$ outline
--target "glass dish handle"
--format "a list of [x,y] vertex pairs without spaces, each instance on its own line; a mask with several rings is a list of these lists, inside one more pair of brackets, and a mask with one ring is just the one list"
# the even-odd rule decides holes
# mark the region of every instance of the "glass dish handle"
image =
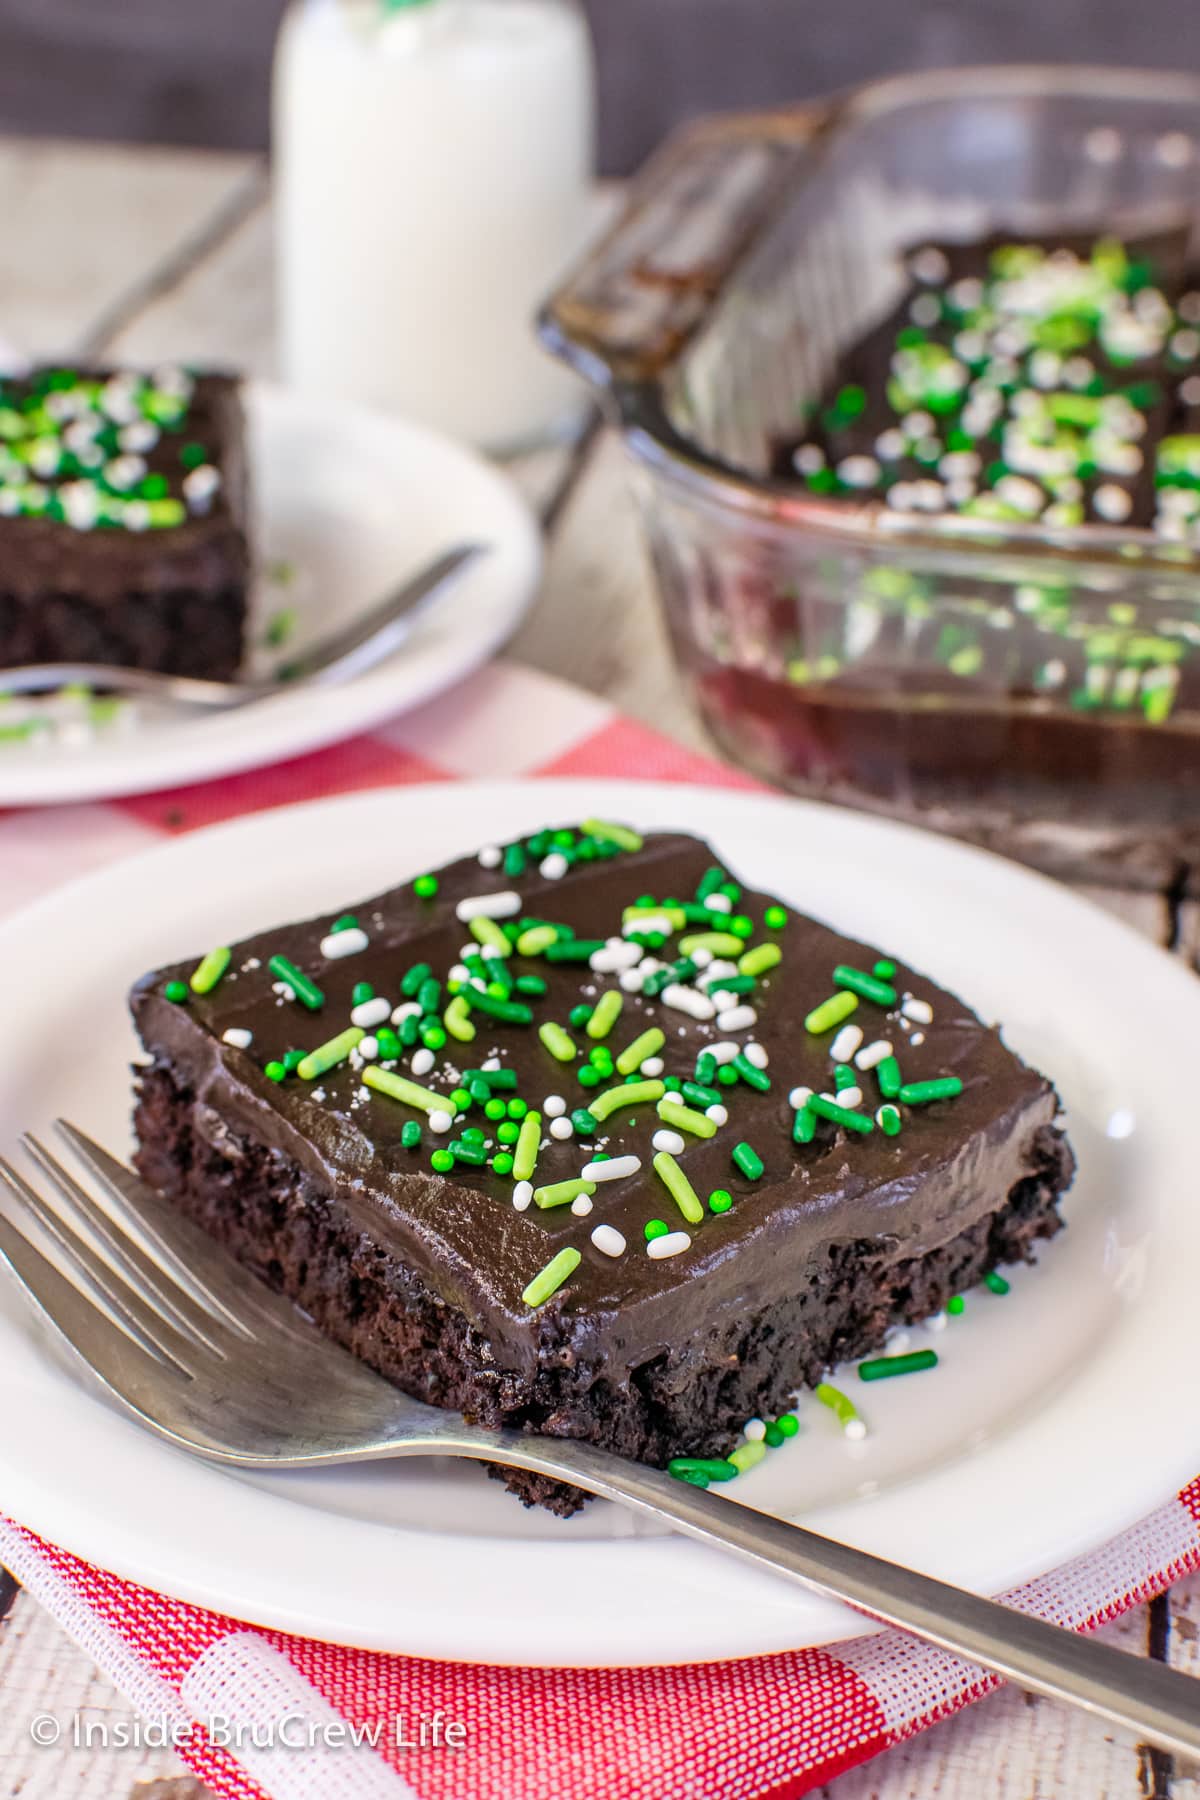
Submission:
[[829,117],[827,110],[811,106],[770,112],[726,115],[698,121],[675,132],[638,178],[619,220],[545,305],[538,323],[543,342],[599,390],[645,385],[660,378],[701,323],[727,275],[738,265],[792,185],[798,164]]

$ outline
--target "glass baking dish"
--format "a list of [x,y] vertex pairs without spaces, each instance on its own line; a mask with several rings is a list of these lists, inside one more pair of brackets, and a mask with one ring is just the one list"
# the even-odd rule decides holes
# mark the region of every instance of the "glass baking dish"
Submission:
[[1063,873],[1159,886],[1200,850],[1200,525],[1185,542],[1114,524],[1065,527],[896,511],[876,500],[821,496],[769,475],[772,446],[816,401],[843,353],[898,300],[902,253],[925,239],[975,241],[993,233],[1131,238],[1164,232],[1194,257],[1200,208],[1200,82],[1184,76],[1083,69],[1003,68],[919,76],[870,85],[822,107],[700,121],[672,139],[636,184],[622,219],[544,309],[542,337],[603,393],[624,434],[676,658],[707,725],[725,751],[766,777],[803,793],[877,809],[978,840]]

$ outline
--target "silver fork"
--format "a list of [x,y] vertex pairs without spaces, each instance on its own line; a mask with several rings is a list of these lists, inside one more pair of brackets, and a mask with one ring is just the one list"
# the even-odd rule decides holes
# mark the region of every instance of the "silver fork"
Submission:
[[309,683],[342,681],[376,666],[398,648],[452,579],[486,551],[484,545],[465,543],[444,552],[363,613],[319,640],[263,678],[223,681],[164,674],[157,671],[95,663],[42,663],[0,669],[0,696],[40,693],[75,684],[119,694],[140,694],[164,704],[209,710],[230,710]]
[[[458,1415],[415,1402],[324,1337],[291,1305],[241,1268],[138,1177],[80,1131],[60,1120],[58,1128],[104,1197],[105,1205],[32,1135],[21,1141],[42,1180],[29,1179],[0,1157],[0,1181],[8,1208],[0,1213],[0,1256],[33,1306],[125,1410],[172,1444],[221,1464],[254,1469],[312,1467],[411,1455],[463,1456],[536,1471],[630,1507],[651,1519],[848,1604],[1040,1693],[1086,1709],[1147,1742],[1186,1759],[1200,1759],[1200,1684],[1156,1662],[1140,1659],[728,1500],[581,1442],[467,1425]],[[86,1290],[36,1247],[40,1228]]]

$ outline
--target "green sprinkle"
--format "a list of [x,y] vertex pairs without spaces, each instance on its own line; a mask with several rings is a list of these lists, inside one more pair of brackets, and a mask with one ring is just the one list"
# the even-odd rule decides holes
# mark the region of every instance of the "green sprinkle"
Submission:
[[283,1064],[277,1061],[269,1061],[264,1068],[264,1074],[274,1082],[281,1082],[285,1079],[287,1072]]
[[191,990],[197,994],[207,994],[215,988],[227,970],[231,961],[232,953],[228,947],[218,947],[207,953],[194,971],[190,979]]
[[430,899],[437,895],[438,889],[438,881],[436,875],[426,874],[415,879],[413,883],[414,894],[421,899]]
[[847,1064],[837,1064],[834,1070],[834,1081],[835,1091],[839,1092],[858,1085],[857,1077],[854,1070]]
[[375,990],[369,982],[359,981],[354,985],[351,998],[353,1006],[364,1004],[375,997]]
[[668,1472],[680,1479],[694,1482],[725,1481],[734,1479],[738,1473],[738,1467],[730,1459],[673,1458],[668,1465]]
[[598,1001],[587,1024],[587,1035],[596,1040],[607,1038],[623,1009],[624,999],[622,992],[616,989],[610,989],[603,993]]
[[[507,1110],[505,1102],[498,1098],[488,1098],[484,1104],[485,1116],[490,1120],[497,1123],[506,1119],[507,1115]],[[477,1098],[474,1092],[476,1084],[471,1083],[472,1098]],[[486,1092],[486,1084],[481,1084]]]
[[823,1118],[862,1135],[869,1135],[874,1129],[873,1120],[868,1116],[853,1109],[843,1107],[835,1102],[827,1100],[823,1096],[814,1094],[807,1100],[806,1109]]
[[710,1194],[708,1202],[709,1209],[714,1215],[719,1215],[731,1210],[733,1203],[731,1194],[727,1190],[717,1189]]
[[861,1436],[865,1435],[865,1428],[853,1403],[841,1390],[823,1381],[815,1390],[816,1399],[834,1413],[848,1435]]
[[513,1173],[517,1181],[532,1178],[540,1146],[542,1120],[539,1112],[530,1110],[522,1121],[515,1149]]
[[354,914],[346,913],[334,920],[330,927],[330,934],[337,934],[347,930],[359,928],[359,920]]
[[898,1097],[904,1104],[917,1105],[959,1096],[963,1090],[963,1083],[959,1077],[944,1077],[900,1085]]
[[527,859],[523,848],[520,843],[513,843],[505,848],[503,860],[503,871],[506,877],[513,878],[518,878],[525,874],[527,869]]
[[[679,1085],[683,1099],[700,1108],[704,1109],[722,1102],[719,1090],[690,1081],[684,1081]],[[670,1087],[670,1081],[666,1084]]]
[[772,1084],[768,1075],[749,1060],[743,1052],[740,1052],[730,1060],[730,1065],[737,1073],[741,1080],[759,1092],[769,1091]]
[[878,1110],[876,1114],[876,1120],[886,1136],[893,1137],[897,1136],[902,1128],[902,1121],[900,1113],[895,1106],[889,1103],[884,1103]]
[[664,1151],[654,1155],[652,1166],[668,1190],[685,1220],[692,1224],[702,1223],[704,1216],[704,1209],[692,1185],[674,1156]]
[[858,997],[852,992],[838,992],[808,1014],[805,1020],[805,1028],[811,1035],[819,1035],[829,1032],[846,1019],[858,1008]]
[[546,1050],[560,1063],[569,1063],[577,1057],[577,1048],[563,1028],[555,1022],[547,1021],[538,1028],[539,1038]]
[[572,1247],[565,1247],[533,1278],[523,1292],[522,1301],[531,1308],[540,1306],[553,1295],[578,1268],[582,1259],[580,1251]]
[[863,1381],[875,1381],[935,1368],[938,1363],[937,1352],[931,1349],[923,1349],[908,1353],[882,1357],[866,1361],[859,1365],[858,1374]]
[[401,1142],[403,1147],[411,1151],[421,1148],[422,1138],[422,1131],[420,1125],[415,1120],[405,1121],[401,1134]]
[[584,1002],[572,1007],[568,1015],[568,1022],[573,1029],[582,1029],[588,1022],[592,1015],[593,1008]]
[[364,1069],[362,1078],[365,1085],[393,1099],[426,1112],[447,1111],[454,1115],[458,1110],[458,1105],[453,1096],[441,1094],[425,1088],[402,1076],[381,1069],[375,1064],[370,1064]]
[[781,930],[787,925],[788,914],[782,906],[772,905],[767,907],[764,913],[764,925],[768,928],[774,930]]
[[507,958],[512,953],[512,944],[496,922],[482,914],[468,920],[468,928],[477,942],[494,950],[499,956]]
[[548,1209],[571,1203],[581,1196],[592,1196],[596,1191],[596,1184],[580,1177],[566,1180],[546,1186],[536,1188],[533,1195],[534,1204],[543,1209]]
[[718,1066],[715,1056],[711,1052],[706,1050],[698,1056],[695,1068],[695,1082],[703,1086],[709,1085],[716,1079]]
[[873,975],[883,981],[891,981],[897,972],[896,965],[893,961],[884,959],[876,962],[873,967]]
[[898,997],[895,988],[874,975],[843,965],[838,965],[832,973],[835,985],[883,1007],[894,1006]]
[[1011,1285],[1005,1277],[993,1270],[984,1275],[984,1283],[990,1291],[997,1295],[1002,1296],[1009,1294],[1011,1290]]
[[719,890],[725,880],[725,872],[718,867],[713,866],[707,870],[698,885],[696,892],[697,900],[702,903]]
[[946,1307],[946,1312],[953,1316],[960,1316],[965,1310],[965,1298],[961,1295],[955,1295],[948,1300]]
[[757,978],[778,965],[782,960],[782,952],[776,943],[766,942],[745,951],[740,957],[738,963],[739,972],[743,975]]
[[728,1460],[740,1473],[745,1473],[765,1459],[768,1448],[764,1440],[746,1442],[737,1446],[729,1455]]
[[463,997],[471,1008],[506,1023],[526,1025],[533,1023],[532,1009],[522,1002],[508,1000],[472,987]]
[[716,1132],[716,1124],[703,1113],[698,1112],[664,1097],[657,1105],[658,1115],[664,1124],[689,1133],[701,1139],[711,1138]]
[[513,1168],[513,1156],[502,1150],[493,1156],[492,1165],[493,1170],[498,1176],[505,1177],[510,1176]]
[[587,963],[592,955],[605,948],[604,940],[596,939],[564,938],[560,937],[546,948],[544,954],[546,961],[551,964],[578,964]]
[[527,957],[542,955],[559,941],[559,933],[557,928],[551,925],[536,925],[522,932],[516,940],[515,949],[520,956]]
[[421,983],[416,997],[423,1014],[435,1013],[439,1006],[441,998],[441,983],[433,977],[429,977]]
[[891,1100],[899,1096],[903,1083],[900,1068],[897,1060],[893,1055],[880,1060],[875,1072],[880,1091],[884,1098]]
[[767,1421],[765,1425],[763,1442],[771,1448],[778,1448],[784,1441],[784,1435],[778,1423],[773,1421]]
[[541,977],[526,974],[516,977],[515,988],[517,992],[526,995],[536,997],[544,996],[548,990],[547,984]]
[[309,978],[288,959],[280,954],[269,958],[268,969],[291,990],[295,998],[309,1010],[320,1010],[325,1002],[325,995]]
[[506,1146],[511,1146],[515,1144],[519,1136],[519,1125],[516,1120],[506,1119],[497,1126],[496,1135],[498,1142]]
[[519,1096],[515,1096],[507,1102],[507,1113],[510,1120],[519,1121],[524,1118],[529,1109],[526,1101]]
[[642,848],[644,840],[639,834],[624,826],[608,821],[596,819],[586,819],[580,829],[588,835],[602,842],[616,845],[618,849],[629,852],[636,852]]
[[616,1071],[624,1076],[636,1073],[647,1059],[658,1054],[665,1044],[665,1034],[659,1027],[653,1027],[646,1030],[628,1045],[616,1058]]
[[596,1067],[589,1062],[583,1065],[577,1072],[576,1078],[579,1084],[587,1088],[598,1087],[605,1078]]
[[301,1079],[310,1081],[347,1061],[366,1033],[358,1027],[350,1027],[308,1054],[297,1066],[296,1072]]
[[653,1217],[645,1223],[644,1230],[644,1236],[647,1242],[663,1236],[668,1235],[670,1228],[665,1221]]
[[598,1122],[590,1109],[581,1107],[571,1112],[571,1119],[576,1135],[583,1138],[594,1137],[599,1129]]
[[607,1089],[589,1101],[589,1109],[597,1122],[602,1122],[614,1111],[623,1107],[655,1103],[662,1098],[666,1090],[663,1081],[655,1079],[621,1084]]
[[165,998],[176,1004],[182,1004],[186,1002],[189,996],[189,989],[187,984],[181,980],[173,979],[166,983],[163,990]]
[[756,1181],[763,1177],[764,1165],[761,1158],[748,1142],[738,1142],[732,1152],[732,1163],[747,1180]]
[[426,1020],[420,1024],[420,1035],[422,1043],[427,1047],[436,1051],[444,1047],[447,1040],[447,1034],[442,1025],[435,1020]]
[[780,1416],[776,1423],[783,1436],[787,1438],[797,1435],[799,1428],[799,1421],[794,1413],[787,1413]]
[[454,1158],[473,1166],[481,1166],[487,1161],[484,1146],[467,1137],[465,1133],[462,1138],[451,1142],[448,1147]]
[[300,1063],[304,1060],[304,1052],[294,1049],[286,1052],[283,1059],[283,1064],[286,1074],[296,1073]]
[[806,1106],[798,1110],[795,1115],[793,1127],[793,1141],[797,1143],[806,1144],[811,1142],[814,1138],[817,1126],[817,1115]]
[[454,1155],[447,1149],[439,1148],[432,1153],[430,1161],[433,1169],[440,1174],[445,1174],[451,1172],[454,1166]]
[[470,1010],[464,996],[460,993],[451,1000],[443,1015],[443,1022],[448,1033],[459,1042],[470,1042],[476,1037],[476,1028],[470,1018]]

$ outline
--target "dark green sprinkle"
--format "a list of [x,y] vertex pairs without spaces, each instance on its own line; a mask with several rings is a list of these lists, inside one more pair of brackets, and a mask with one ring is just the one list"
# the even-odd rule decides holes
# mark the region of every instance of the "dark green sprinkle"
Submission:
[[793,1140],[797,1143],[806,1144],[811,1142],[815,1136],[817,1121],[817,1115],[806,1106],[799,1109],[795,1115],[793,1127]]
[[959,1096],[963,1090],[963,1083],[959,1077],[943,1077],[925,1081],[900,1085],[898,1096],[903,1104],[918,1105]]
[[738,1471],[735,1465],[723,1458],[704,1459],[700,1458],[673,1458],[668,1465],[669,1473],[681,1479],[691,1479],[701,1475],[705,1480],[724,1481],[736,1478]]
[[863,1135],[871,1133],[874,1128],[874,1122],[870,1117],[853,1109],[843,1107],[818,1095],[813,1094],[808,1100],[804,1109],[843,1127]]
[[938,1363],[937,1353],[932,1349],[923,1349],[907,1353],[868,1360],[859,1365],[858,1374],[863,1381],[874,1381],[935,1368]]
[[264,1074],[271,1080],[278,1083],[285,1079],[286,1071],[283,1064],[277,1061],[270,1061],[265,1065]]
[[398,1037],[396,1033],[391,1027],[383,1026],[376,1032],[376,1040],[380,1058],[384,1060],[390,1060],[399,1056],[404,1041],[403,1036]]
[[984,1275],[984,1284],[995,1294],[1003,1296],[1011,1292],[1011,1286],[1007,1279],[1000,1275],[998,1271],[993,1270]]
[[728,977],[721,977],[710,982],[713,991],[740,994],[752,993],[757,985],[757,979],[752,975],[739,975]]
[[705,1085],[709,1084],[716,1078],[718,1066],[715,1056],[709,1051],[704,1051],[698,1056],[695,1069],[695,1080],[697,1084]]
[[442,986],[440,982],[434,978],[429,977],[421,983],[416,995],[416,999],[423,1012],[427,1014],[437,1011],[441,1002]]
[[755,1150],[747,1142],[741,1141],[732,1150],[732,1163],[746,1179],[756,1181],[762,1177],[764,1170],[764,1164]]
[[724,871],[716,867],[710,867],[701,878],[696,891],[698,900],[702,902],[720,889],[725,879]]
[[294,1073],[306,1056],[306,1052],[298,1049],[289,1049],[282,1058],[286,1074]]
[[594,1064],[584,1063],[578,1067],[576,1078],[579,1084],[587,1088],[598,1087],[605,1078]]
[[877,1066],[875,1072],[881,1094],[887,1099],[895,1099],[900,1093],[903,1083],[899,1063],[893,1055],[883,1059]]
[[577,1029],[585,1027],[592,1015],[593,1008],[585,1003],[580,1003],[569,1010],[568,1019],[571,1026]]
[[[477,1076],[465,1078],[466,1093],[474,1104],[485,1105],[490,1104],[491,1091],[487,1083]],[[499,1116],[504,1116],[505,1107],[501,1101]]]
[[417,997],[423,983],[432,976],[432,970],[429,964],[423,962],[414,965],[407,970],[400,982],[400,993],[406,998],[413,998]]
[[680,1092],[685,1100],[702,1109],[720,1103],[721,1096],[718,1090],[693,1081],[684,1081],[680,1085]]
[[340,916],[333,922],[330,928],[331,935],[350,929],[355,929],[359,927],[359,921],[355,915],[348,913]]
[[698,1470],[685,1470],[678,1473],[678,1479],[703,1489],[707,1489],[710,1484],[708,1476]]
[[765,1424],[764,1440],[770,1448],[778,1448],[784,1441],[784,1434],[777,1422],[769,1421]]
[[465,1162],[473,1166],[482,1166],[486,1160],[486,1154],[482,1146],[472,1141],[461,1138],[451,1142],[449,1148],[455,1159]]
[[402,1019],[399,1029],[399,1037],[401,1045],[411,1048],[417,1044],[420,1034],[420,1020],[416,1014],[407,1014]]
[[525,852],[520,843],[513,843],[505,849],[503,861],[503,873],[510,878],[518,878],[526,872],[527,866],[527,860]]
[[352,1005],[357,1006],[366,1003],[375,997],[375,990],[371,984],[364,981],[357,982],[352,991]]
[[271,973],[290,988],[298,1001],[310,1010],[319,1010],[324,1004],[325,997],[322,991],[288,959],[276,954],[269,959],[268,967]]
[[719,1066],[717,1078],[719,1085],[730,1087],[736,1085],[739,1079],[738,1071],[733,1067],[731,1062],[727,1062]]
[[547,991],[547,984],[542,978],[535,975],[521,975],[516,978],[515,987],[518,993],[531,996],[544,996]]
[[189,993],[187,983],[181,980],[175,979],[167,982],[164,987],[163,991],[165,998],[176,1004],[186,1003]]
[[586,963],[593,954],[605,948],[604,940],[575,938],[564,940],[560,938],[557,942],[549,945],[544,952],[544,957],[547,963]]
[[465,1081],[478,1080],[484,1082],[490,1090],[513,1091],[517,1086],[517,1076],[515,1070],[504,1068],[492,1070],[488,1069],[468,1069],[463,1072]]
[[883,1007],[892,1007],[898,998],[895,988],[874,975],[853,968],[847,965],[837,965],[833,972],[833,981],[835,985]]
[[414,1120],[405,1121],[401,1134],[401,1142],[403,1147],[411,1151],[420,1148],[422,1140],[422,1130],[420,1125]]
[[532,1010],[522,1002],[501,1000],[489,994],[473,989],[466,995],[470,1007],[505,1022],[517,1024],[531,1024],[533,1020]]
[[730,1065],[746,1084],[761,1092],[769,1091],[772,1083],[765,1071],[758,1068],[740,1051],[731,1061]]

